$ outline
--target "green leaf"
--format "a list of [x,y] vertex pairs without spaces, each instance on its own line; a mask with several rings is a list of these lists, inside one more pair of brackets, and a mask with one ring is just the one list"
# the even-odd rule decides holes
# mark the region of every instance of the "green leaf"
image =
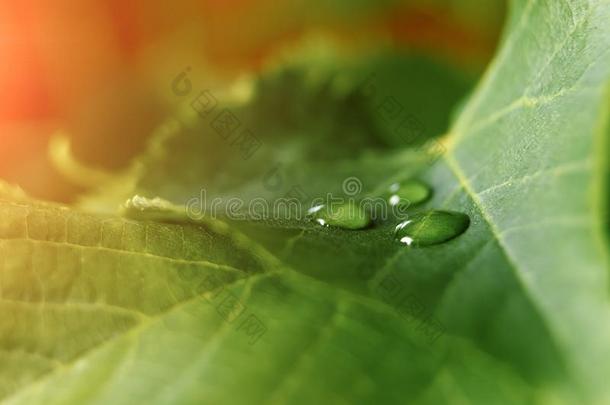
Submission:
[[[189,95],[176,98],[182,105],[174,116],[154,134],[147,152],[134,163],[131,173],[101,187],[99,192],[85,198],[80,207],[114,212],[117,206],[136,193],[149,197],[159,196],[179,204],[185,204],[205,191],[208,205],[216,198],[228,199],[237,197],[246,202],[262,198],[273,200],[295,191],[307,201],[331,193],[340,193],[343,179],[352,176],[358,177],[363,185],[362,194],[373,193],[397,179],[413,176],[428,164],[431,157],[422,152],[431,145],[424,143],[447,130],[452,106],[466,94],[471,84],[468,76],[429,58],[415,55],[407,56],[386,52],[355,60],[340,57],[331,48],[318,57],[305,48],[295,60],[267,72],[259,78],[241,83],[236,92],[247,96],[233,97],[222,92],[200,93],[205,89],[194,89]],[[260,143],[250,156],[242,146],[243,134],[252,134]],[[227,116],[238,124],[229,134],[221,124]],[[209,114],[202,113],[202,104],[210,100],[214,108]],[[418,144],[418,151],[395,147]],[[386,177],[383,185],[378,179]]]
[[[464,235],[443,244],[412,250],[394,241],[391,220],[361,232],[323,227],[304,221],[224,221],[205,217],[187,221],[180,205],[172,207],[172,215],[148,221],[144,210],[138,220],[87,214],[61,207],[10,198],[0,204],[0,303],[4,314],[0,321],[0,397],[11,403],[341,403],[606,403],[610,398],[605,379],[610,375],[608,281],[608,247],[603,208],[607,199],[607,162],[601,148],[607,146],[610,4],[600,1],[543,2],[515,0],[500,51],[444,141],[449,150],[432,168],[423,169],[420,154],[388,148],[363,122],[342,115],[342,102],[330,101],[319,122],[300,122],[303,113],[264,138],[278,149],[257,154],[258,161],[275,158],[279,150],[292,165],[285,176],[290,184],[312,185],[311,194],[338,190],[346,174],[359,176],[370,192],[417,174],[434,188],[434,195],[423,207],[468,213],[472,223]],[[182,204],[202,187],[222,195],[255,196],[258,190],[247,185],[259,181],[268,168],[223,160],[232,151],[227,143],[205,156],[218,160],[202,161],[197,149],[188,154],[190,134],[170,136],[141,161],[135,188]],[[351,145],[338,144],[334,136],[346,128],[354,131]],[[228,302],[239,302],[240,317],[225,311]]]
[[[436,395],[425,388],[438,386],[449,392],[478,377],[472,373],[482,364],[491,378],[482,384],[490,392],[500,391],[507,398],[522,398],[522,391],[510,391],[526,384],[510,371],[462,339],[452,338],[451,350],[445,343],[433,351],[413,328],[415,321],[404,322],[395,310],[382,303],[326,285],[282,267],[261,248],[239,234],[215,222],[195,225],[168,224],[93,217],[60,208],[5,202],[0,205],[3,218],[11,219],[2,226],[2,304],[4,315],[1,325],[3,353],[2,393],[9,403],[35,403],[130,402],[129,398],[159,402],[303,402],[322,395],[327,398],[404,400]],[[245,314],[257,316],[268,330],[255,345],[248,344],[253,337],[235,321],[222,315],[222,303],[233,294],[245,305]],[[321,379],[320,360],[336,366]],[[379,388],[376,375],[383,375],[384,390]],[[309,384],[306,392],[298,388],[302,380]],[[216,281],[224,287],[222,293],[214,289]],[[449,364],[456,364],[454,369],[443,371]],[[401,385],[405,391],[390,388]]]

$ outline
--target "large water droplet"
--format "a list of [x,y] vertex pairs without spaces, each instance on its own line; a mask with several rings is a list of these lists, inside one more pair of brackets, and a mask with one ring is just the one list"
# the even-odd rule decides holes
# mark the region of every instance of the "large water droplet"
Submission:
[[341,228],[354,230],[366,228],[371,224],[371,216],[358,204],[356,202],[350,201],[350,202],[331,206],[325,205],[320,205],[312,207],[308,212],[314,219],[319,224],[323,226],[333,226]]
[[402,222],[396,226],[395,235],[395,239],[409,246],[426,246],[438,244],[448,241],[462,234],[468,227],[470,223],[469,217],[462,213],[434,210],[414,214],[407,220]]
[[393,183],[388,189],[386,194],[388,201],[391,206],[412,206],[423,203],[425,201],[431,196],[431,188],[419,180],[409,180],[401,183]]

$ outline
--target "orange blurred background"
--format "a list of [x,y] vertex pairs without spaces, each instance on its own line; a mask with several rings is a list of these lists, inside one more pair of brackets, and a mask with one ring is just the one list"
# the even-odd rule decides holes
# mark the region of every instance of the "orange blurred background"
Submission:
[[277,52],[298,42],[311,32],[321,32],[347,47],[373,46],[378,43],[433,53],[462,68],[480,70],[493,52],[501,23],[502,7],[484,7],[484,1],[469,1],[470,9],[451,1],[326,1],[216,0],[171,2],[134,0],[81,1],[57,0],[52,2],[4,0],[0,8],[0,178],[20,185],[37,198],[67,201],[79,190],[65,180],[54,170],[47,157],[48,140],[58,129],[65,130],[71,137],[75,154],[87,164],[115,170],[125,166],[133,155],[141,150],[148,135],[165,117],[170,106],[167,95],[168,82],[186,65],[203,66],[215,80],[230,80],[243,73],[259,70]]

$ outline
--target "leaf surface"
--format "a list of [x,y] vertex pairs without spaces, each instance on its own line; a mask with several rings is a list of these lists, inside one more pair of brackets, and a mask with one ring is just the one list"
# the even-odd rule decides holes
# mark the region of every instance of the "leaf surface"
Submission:
[[[433,167],[425,169],[405,151],[385,150],[364,129],[350,146],[332,144],[333,131],[320,130],[314,140],[292,135],[278,150],[300,152],[286,177],[290,184],[310,184],[298,173],[325,174],[313,187],[311,194],[338,187],[347,173],[360,176],[371,190],[417,174],[433,186],[434,196],[423,208],[439,208],[468,213],[472,224],[465,234],[445,244],[413,250],[393,241],[391,220],[361,232],[324,228],[308,222],[290,221],[150,221],[89,215],[59,207],[9,199],[0,204],[1,293],[0,396],[8,403],[129,403],[135,400],[156,403],[374,403],[604,403],[610,399],[604,378],[610,374],[607,240],[603,224],[606,176],[603,144],[607,146],[610,4],[604,1],[542,2],[514,1],[500,52],[444,139],[447,151]],[[179,204],[196,193],[211,172],[193,156],[179,155],[172,146],[188,147],[188,138],[170,138],[149,161],[167,173],[192,165],[171,184],[145,172],[136,185]],[[233,189],[214,172],[214,182],[241,196],[257,195],[238,178]],[[244,321],[254,315],[267,331],[254,343]],[[326,145],[331,149],[322,163],[311,158]],[[227,302],[239,303],[240,315],[225,311]],[[227,172],[243,174],[243,161]],[[375,152],[353,156],[364,147]],[[295,125],[307,134],[313,127]],[[337,119],[333,111],[324,125]]]

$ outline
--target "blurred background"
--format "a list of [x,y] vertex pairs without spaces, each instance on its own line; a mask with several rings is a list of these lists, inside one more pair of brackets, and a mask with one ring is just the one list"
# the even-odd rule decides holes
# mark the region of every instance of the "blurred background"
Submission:
[[70,137],[74,155],[87,165],[110,171],[120,170],[144,147],[147,137],[169,114],[172,106],[171,81],[187,65],[208,83],[229,83],[245,75],[257,74],[280,56],[301,45],[310,37],[323,38],[351,55],[383,47],[399,54],[415,53],[433,56],[437,62],[476,80],[490,59],[497,44],[505,11],[504,1],[495,0],[416,0],[404,1],[382,0],[288,0],[281,2],[269,0],[214,0],[184,1],[130,0],[80,1],[56,0],[52,2],[5,0],[0,3],[0,172],[0,178],[21,186],[34,197],[67,202],[82,190],[63,178],[48,158],[49,140],[59,129]]

